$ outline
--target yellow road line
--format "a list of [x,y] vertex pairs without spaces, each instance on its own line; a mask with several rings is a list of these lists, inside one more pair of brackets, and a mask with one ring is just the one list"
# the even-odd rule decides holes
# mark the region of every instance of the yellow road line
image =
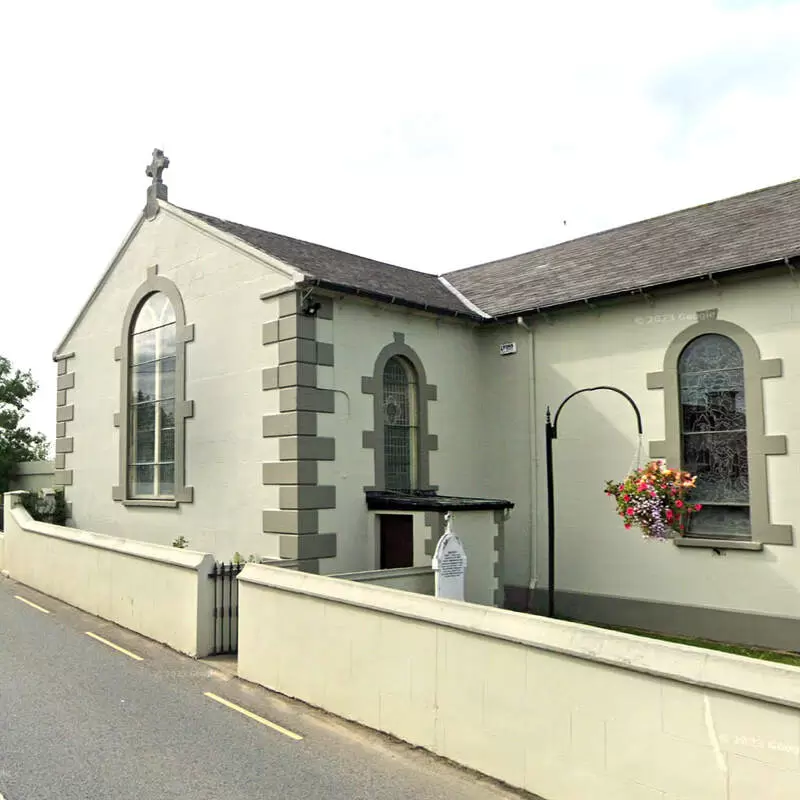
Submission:
[[299,741],[303,739],[303,737],[252,712],[245,709],[210,692],[205,692],[204,695],[227,707],[232,709],[294,740]]
[[92,632],[86,631],[86,635],[122,653],[135,660],[140,661],[144,660],[142,657],[126,649],[107,640]]
[[48,614],[50,613],[50,611],[23,597],[18,595],[14,595],[15,599],[17,599],[22,602],[30,606],[43,613]]

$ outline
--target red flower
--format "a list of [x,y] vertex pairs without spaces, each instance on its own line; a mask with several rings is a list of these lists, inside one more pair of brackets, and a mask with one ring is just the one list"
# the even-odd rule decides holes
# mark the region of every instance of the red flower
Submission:
[[695,504],[694,509],[695,511],[699,511],[702,509],[702,505],[700,504]]
[[674,515],[671,509],[667,509],[666,512],[666,517],[669,522],[673,519]]
[[630,501],[630,495],[626,494],[623,497],[623,501],[627,502]]
[[627,523],[627,521],[624,525],[625,529],[630,529],[631,527],[631,523]]
[[681,501],[680,499],[676,501],[675,504],[677,508],[682,508],[684,504],[682,500]]
[[634,514],[635,513],[633,508],[629,507],[628,507],[626,511],[626,514],[629,516],[633,516]]

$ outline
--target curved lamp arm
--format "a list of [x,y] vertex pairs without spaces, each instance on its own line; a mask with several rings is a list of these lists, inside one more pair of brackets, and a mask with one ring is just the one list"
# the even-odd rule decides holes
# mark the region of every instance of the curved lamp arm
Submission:
[[601,385],[593,387],[581,389],[574,392],[567,396],[560,404],[551,423],[550,422],[550,410],[548,406],[547,411],[547,421],[551,426],[551,436],[553,439],[557,438],[557,426],[558,418],[563,408],[568,401],[575,396],[583,393],[601,390],[607,390],[612,391],[624,397],[629,403],[635,412],[637,421],[637,429],[640,436],[643,432],[642,422],[640,412],[633,399],[627,393],[622,390],[612,386]]

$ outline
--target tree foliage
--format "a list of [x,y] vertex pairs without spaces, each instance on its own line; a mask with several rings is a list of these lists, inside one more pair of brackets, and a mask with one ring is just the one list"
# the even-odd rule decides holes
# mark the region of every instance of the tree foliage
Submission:
[[36,392],[38,385],[30,372],[24,372],[14,368],[8,359],[0,356],[0,494],[9,490],[9,482],[14,477],[17,464],[28,461],[45,460],[48,455],[48,444],[44,435],[40,433],[33,433],[30,428],[21,424],[27,409],[27,401]]

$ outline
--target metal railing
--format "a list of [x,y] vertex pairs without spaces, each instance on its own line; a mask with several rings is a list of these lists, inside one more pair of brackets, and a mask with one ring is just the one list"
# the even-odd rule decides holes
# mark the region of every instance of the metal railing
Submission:
[[245,562],[236,562],[228,563],[216,562],[208,578],[214,581],[213,642],[213,655],[228,654],[236,654],[238,647],[238,585],[237,576],[245,566]]

